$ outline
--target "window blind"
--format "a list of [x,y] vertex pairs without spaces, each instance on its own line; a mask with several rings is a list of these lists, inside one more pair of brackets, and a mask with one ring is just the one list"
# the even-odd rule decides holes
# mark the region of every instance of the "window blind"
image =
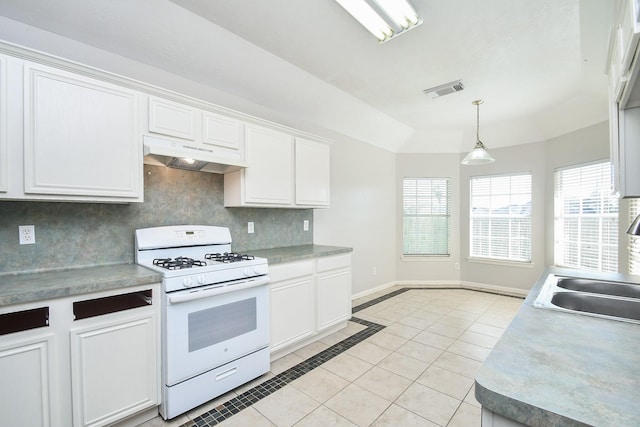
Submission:
[[[640,274],[640,236],[629,236],[630,241],[629,246],[629,273],[637,275]],[[629,224],[631,224],[636,217],[640,214],[640,199],[633,198],[635,199],[630,199],[629,208]]]
[[471,178],[470,183],[471,202],[470,225],[471,234],[470,243],[470,256],[475,257],[524,262],[531,262],[531,174],[508,175],[479,177]]
[[569,168],[560,169],[555,172],[555,197],[554,258],[557,266],[607,272],[617,272],[618,240],[618,199],[611,194],[611,166],[609,161]]
[[449,178],[403,178],[403,255],[421,255],[426,256],[441,255],[449,255],[450,217],[450,201]]

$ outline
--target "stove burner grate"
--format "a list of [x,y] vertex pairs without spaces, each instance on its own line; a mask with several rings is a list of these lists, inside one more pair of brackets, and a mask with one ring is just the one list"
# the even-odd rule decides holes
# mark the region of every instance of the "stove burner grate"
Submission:
[[221,262],[227,263],[243,261],[248,260],[253,260],[255,257],[251,255],[240,254],[238,253],[232,253],[234,252],[229,253],[225,252],[226,253],[214,253],[205,255],[205,259]]
[[170,258],[161,258],[153,260],[153,264],[159,267],[171,270],[190,268],[198,266],[207,266],[206,262],[192,259],[187,257],[178,257],[174,259]]

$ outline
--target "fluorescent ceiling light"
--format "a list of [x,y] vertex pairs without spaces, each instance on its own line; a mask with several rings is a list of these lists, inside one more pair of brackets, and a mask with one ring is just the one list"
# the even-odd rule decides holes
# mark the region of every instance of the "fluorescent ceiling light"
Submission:
[[419,18],[416,12],[408,1],[402,0],[374,0],[396,24],[404,29],[408,29],[410,26],[418,24]]
[[408,0],[335,0],[339,4],[359,22],[381,42],[386,41],[410,29],[414,28],[422,23],[422,21]]

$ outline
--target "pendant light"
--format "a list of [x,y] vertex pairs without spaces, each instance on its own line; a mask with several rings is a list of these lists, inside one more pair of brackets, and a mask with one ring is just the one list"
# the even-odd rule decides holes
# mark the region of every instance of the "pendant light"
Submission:
[[471,165],[486,164],[496,161],[489,153],[486,149],[484,145],[479,138],[479,106],[485,101],[481,100],[476,100],[471,103],[477,106],[477,129],[476,136],[477,141],[475,146],[473,150],[469,152],[461,162],[464,165]]
[[638,215],[629,227],[626,232],[628,234],[637,236],[640,235],[640,215]]

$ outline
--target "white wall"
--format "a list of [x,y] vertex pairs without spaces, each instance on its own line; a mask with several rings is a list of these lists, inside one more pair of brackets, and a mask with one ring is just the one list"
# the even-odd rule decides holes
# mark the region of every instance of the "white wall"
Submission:
[[[609,158],[608,122],[602,123],[542,142],[490,150],[496,161],[490,165],[462,167],[460,177],[461,213],[462,281],[526,289],[529,289],[544,269],[553,264],[553,235],[554,213],[553,175],[556,168]],[[480,263],[469,260],[469,178],[473,176],[524,172],[531,171],[533,180],[532,213],[532,262],[530,266],[517,266],[513,264],[503,264]]]
[[[420,281],[451,281],[458,282],[460,278],[460,270],[455,268],[460,262],[460,210],[460,154],[397,154],[396,159],[397,170],[396,175],[396,233],[397,237],[396,246],[397,261],[396,280],[401,282]],[[451,206],[451,214],[450,257],[402,257],[403,218],[402,205],[402,180],[407,177],[427,177],[450,178]]]
[[331,208],[314,210],[314,243],[353,247],[352,261],[353,295],[394,282],[396,275],[396,240],[395,227],[396,219],[395,154],[366,144],[353,141],[339,140],[332,146],[331,157]]

